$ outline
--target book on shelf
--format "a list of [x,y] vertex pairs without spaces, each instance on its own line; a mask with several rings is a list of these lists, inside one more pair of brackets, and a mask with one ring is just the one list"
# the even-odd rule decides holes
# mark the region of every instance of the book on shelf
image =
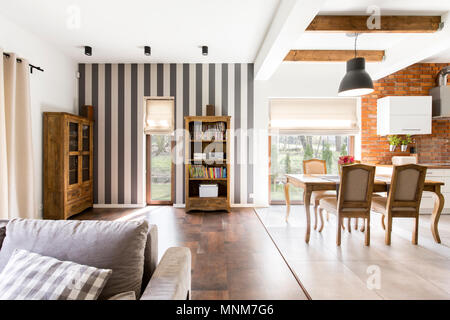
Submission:
[[225,122],[207,123],[198,122],[194,122],[192,140],[225,140],[225,136],[226,126]]
[[189,168],[189,174],[190,178],[207,178],[214,179],[223,178],[227,178],[227,172],[226,168],[222,167],[208,167],[201,165],[190,165]]

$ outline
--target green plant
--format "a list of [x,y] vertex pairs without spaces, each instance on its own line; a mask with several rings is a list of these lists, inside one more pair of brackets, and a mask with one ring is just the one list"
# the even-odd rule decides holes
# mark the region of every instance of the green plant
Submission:
[[391,135],[393,136],[389,136],[388,139],[390,145],[398,146],[401,142],[401,139],[396,135]]
[[313,158],[313,150],[312,146],[308,143],[306,146],[306,147],[304,151],[304,160],[309,160]]
[[346,144],[342,144],[340,152],[340,156],[346,156],[348,154],[347,151],[347,146]]
[[406,135],[405,139],[401,141],[402,146],[403,145],[407,145],[411,143],[412,143],[412,139],[410,135],[408,135],[410,134]]

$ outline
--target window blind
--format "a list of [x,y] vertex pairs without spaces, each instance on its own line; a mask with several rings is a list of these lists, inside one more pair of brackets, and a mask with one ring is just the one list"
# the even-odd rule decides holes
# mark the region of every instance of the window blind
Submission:
[[353,98],[314,98],[280,99],[270,99],[270,127],[271,131],[277,131],[281,133],[302,133],[317,134],[340,135],[359,134],[357,110],[357,99]]
[[174,130],[174,99],[147,99],[146,102],[146,109],[144,130],[146,134],[172,134]]

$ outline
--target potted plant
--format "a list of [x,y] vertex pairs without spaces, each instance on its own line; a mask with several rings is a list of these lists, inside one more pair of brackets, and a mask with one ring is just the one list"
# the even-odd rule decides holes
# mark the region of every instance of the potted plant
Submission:
[[352,156],[348,156],[349,155],[345,156],[340,156],[338,159],[338,171],[340,176],[342,173],[342,166],[347,165],[355,164],[354,163],[354,157]]
[[402,152],[406,152],[407,150],[408,145],[412,142],[412,139],[410,135],[406,135],[405,139],[401,141],[401,150]]
[[396,147],[401,143],[401,139],[396,135],[391,135],[393,136],[389,136],[388,139],[390,147],[390,152],[391,152],[395,151]]

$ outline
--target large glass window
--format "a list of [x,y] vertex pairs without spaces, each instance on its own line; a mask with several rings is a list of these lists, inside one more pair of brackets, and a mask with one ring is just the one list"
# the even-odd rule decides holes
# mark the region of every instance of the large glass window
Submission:
[[[332,174],[338,174],[338,169],[337,164],[339,156],[350,154],[351,137],[338,135],[334,136],[316,135],[310,136],[306,135],[284,134],[274,135],[270,137],[270,195],[272,203],[283,202],[285,201],[283,182],[285,181],[285,174],[291,173],[294,174],[299,174],[303,173],[303,169],[302,162],[313,158],[326,160],[327,166],[327,173]],[[299,188],[290,187],[290,195],[292,201],[298,201],[303,199],[303,190]]]

